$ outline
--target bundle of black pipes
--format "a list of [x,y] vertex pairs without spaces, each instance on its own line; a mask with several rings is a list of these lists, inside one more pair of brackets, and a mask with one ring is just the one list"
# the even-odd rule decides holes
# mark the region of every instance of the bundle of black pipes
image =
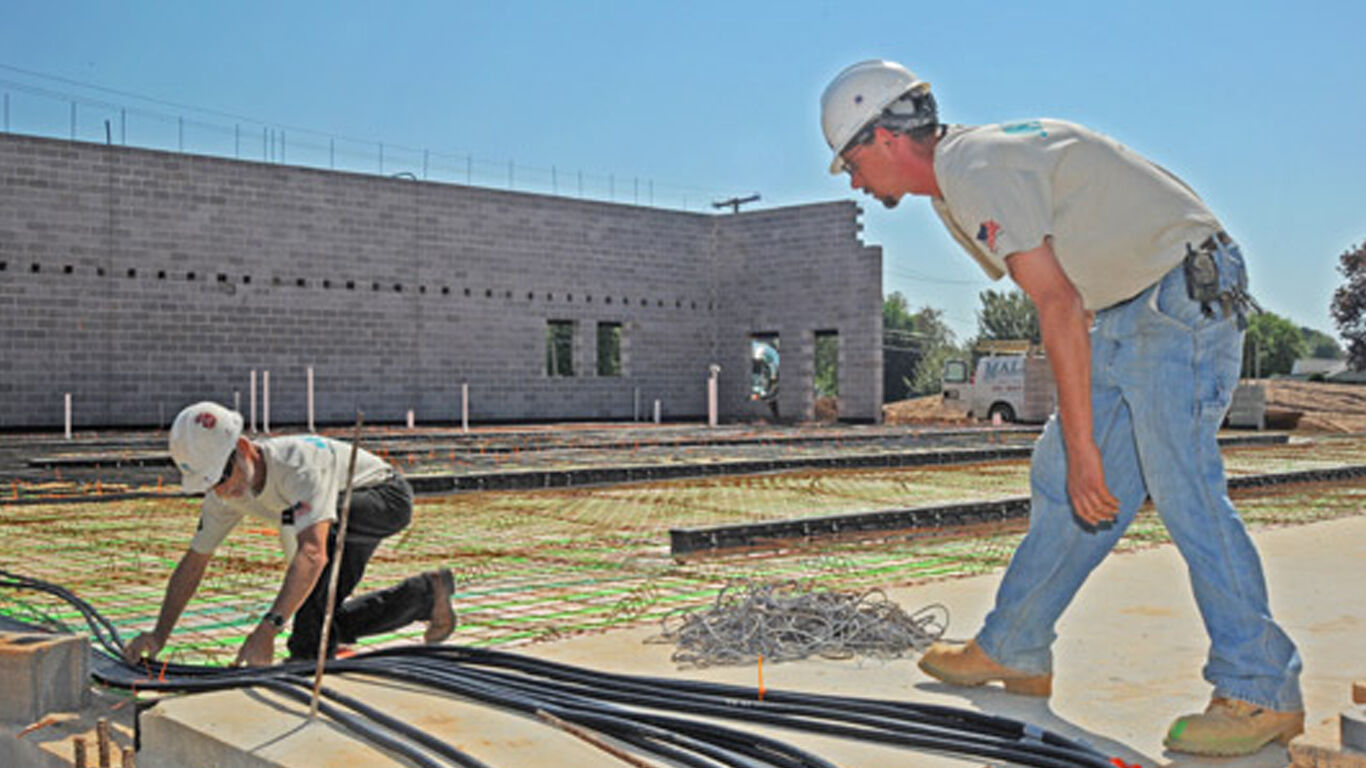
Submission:
[[[562,722],[671,765],[748,768],[835,768],[833,763],[811,752],[755,732],[718,724],[725,720],[983,760],[1049,768],[1125,768],[1089,746],[1022,722],[951,707],[767,689],[761,699],[754,688],[694,681],[604,673],[497,651],[456,646],[390,648],[327,662],[327,673],[349,673],[406,682],[542,720]],[[70,603],[84,616],[102,652],[97,652],[94,675],[98,683],[116,688],[188,693],[260,686],[307,703],[313,663],[284,664],[266,668],[237,669],[177,664],[135,667],[121,661],[122,642],[112,624],[81,599],[59,586],[0,570],[0,587],[43,591]],[[325,686],[319,711],[355,734],[420,766],[486,766],[483,762],[424,731]]]

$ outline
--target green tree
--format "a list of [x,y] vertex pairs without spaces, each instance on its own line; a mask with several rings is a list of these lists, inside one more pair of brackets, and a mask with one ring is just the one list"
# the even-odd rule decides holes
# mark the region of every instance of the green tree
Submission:
[[918,397],[940,393],[942,389],[942,376],[944,364],[950,359],[966,357],[964,351],[953,344],[944,344],[935,347],[922,357],[915,369],[913,376],[904,383],[913,396]]
[[906,297],[899,292],[894,292],[885,298],[883,306],[883,322],[884,334],[899,332],[913,331],[915,323],[914,316],[910,311]]
[[1041,342],[1041,334],[1036,307],[1028,296],[1019,290],[1001,291],[987,290],[978,294],[982,305],[977,314],[979,340],[1007,340],[1026,339],[1036,344]]
[[921,355],[912,375],[905,383],[912,396],[921,396],[938,393],[942,388],[941,377],[944,360],[962,353],[956,342],[955,334],[945,323],[942,310],[924,307],[912,317],[915,336],[919,343]]
[[1341,254],[1338,269],[1345,281],[1335,292],[1331,306],[1331,310],[1340,335],[1347,343],[1347,357],[1352,368],[1356,370],[1366,370],[1366,242]]
[[1314,358],[1340,360],[1344,358],[1345,354],[1336,340],[1330,335],[1302,325],[1299,330],[1304,341],[1308,356]]
[[1305,356],[1306,345],[1298,327],[1288,319],[1271,312],[1264,312],[1250,317],[1244,344],[1242,377],[1258,376],[1263,377],[1291,373],[1295,359]]

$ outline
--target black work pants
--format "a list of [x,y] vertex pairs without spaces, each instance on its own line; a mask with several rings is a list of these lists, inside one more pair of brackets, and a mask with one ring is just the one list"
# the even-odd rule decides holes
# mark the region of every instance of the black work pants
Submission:
[[328,643],[328,657],[334,655],[338,643],[353,643],[359,638],[394,630],[411,622],[429,618],[433,607],[433,585],[425,575],[416,575],[387,588],[355,597],[349,597],[363,576],[369,560],[382,540],[404,529],[411,521],[413,506],[413,488],[398,474],[380,485],[353,490],[346,540],[339,558],[337,554],[337,538],[340,521],[332,526],[328,543],[328,563],[315,586],[295,616],[288,644],[291,659],[316,659],[327,603],[327,596],[332,569],[339,568],[335,611]]

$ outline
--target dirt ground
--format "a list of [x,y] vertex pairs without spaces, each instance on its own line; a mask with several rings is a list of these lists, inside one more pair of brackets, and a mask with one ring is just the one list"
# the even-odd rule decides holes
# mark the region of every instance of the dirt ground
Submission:
[[1303,432],[1355,433],[1366,432],[1366,386],[1273,379],[1261,381],[1267,386],[1267,405],[1269,419],[1275,411],[1301,412],[1295,430]]
[[[1292,425],[1297,432],[1342,433],[1366,433],[1366,386],[1274,379],[1258,382],[1266,386],[1268,419],[1277,426]],[[884,404],[884,418],[887,425],[965,423],[964,413],[936,395]]]

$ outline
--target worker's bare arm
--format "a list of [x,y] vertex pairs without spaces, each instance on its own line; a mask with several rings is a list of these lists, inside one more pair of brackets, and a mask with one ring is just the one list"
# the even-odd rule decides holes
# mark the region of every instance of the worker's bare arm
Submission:
[[[328,562],[327,545],[331,522],[322,521],[307,528],[297,534],[298,549],[287,570],[279,592],[269,612],[285,617],[293,616],[302,605],[316,584]],[[251,666],[264,666],[272,663],[274,652],[274,639],[279,629],[266,622],[260,622],[242,645],[235,663]]]
[[1059,411],[1068,461],[1068,490],[1074,510],[1079,518],[1093,526],[1112,520],[1118,511],[1118,503],[1106,486],[1100,451],[1094,440],[1090,388],[1091,354],[1087,316],[1081,297],[1055,257],[1050,241],[1046,239],[1037,249],[1009,254],[1006,262],[1012,278],[1036,304],[1044,344],[1058,385]]

